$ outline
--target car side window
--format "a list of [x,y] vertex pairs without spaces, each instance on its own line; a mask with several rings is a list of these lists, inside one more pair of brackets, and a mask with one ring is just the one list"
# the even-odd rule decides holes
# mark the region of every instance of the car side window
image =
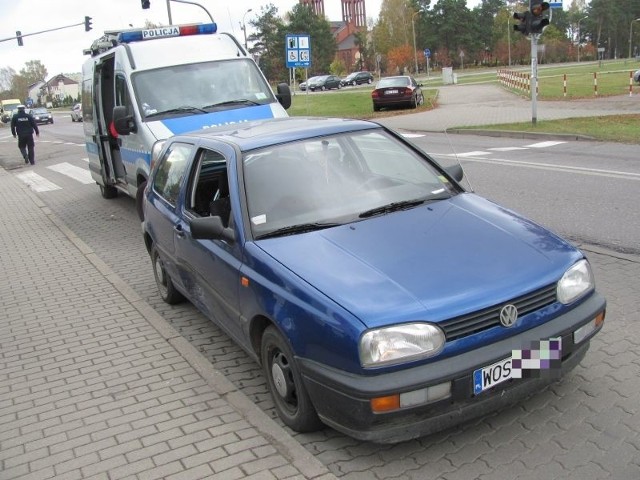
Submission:
[[172,205],[176,204],[184,176],[187,170],[189,159],[193,150],[193,145],[181,143],[173,143],[167,150],[161,159],[154,179],[153,188],[159,195]]
[[188,191],[188,198],[187,209],[198,216],[220,216],[224,226],[228,226],[231,212],[227,167],[227,161],[222,153],[208,149],[201,149],[196,156],[196,162],[191,175]]

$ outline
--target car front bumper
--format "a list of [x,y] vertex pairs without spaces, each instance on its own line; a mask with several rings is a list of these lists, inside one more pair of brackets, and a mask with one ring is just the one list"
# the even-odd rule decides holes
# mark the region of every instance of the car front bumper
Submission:
[[[328,425],[354,438],[381,443],[395,443],[430,434],[496,410],[525,398],[552,383],[577,366],[588,350],[590,339],[601,327],[596,330],[577,345],[573,343],[573,332],[606,310],[606,300],[595,292],[582,303],[567,313],[518,336],[506,339],[466,353],[424,365],[395,372],[368,376],[352,374],[304,359],[298,359],[308,391],[320,418]],[[473,392],[473,372],[511,355],[516,341],[522,346],[538,341],[562,336],[562,356],[560,368],[547,370],[537,378],[511,379],[476,396]],[[418,390],[451,381],[451,393],[449,397],[435,402],[385,413],[373,413],[370,404],[372,398]]]

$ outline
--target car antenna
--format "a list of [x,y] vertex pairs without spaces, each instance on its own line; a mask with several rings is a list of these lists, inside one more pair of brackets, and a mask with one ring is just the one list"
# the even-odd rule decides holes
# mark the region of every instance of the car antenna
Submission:
[[[455,157],[456,160],[464,172],[464,168],[461,163],[455,148],[446,128],[445,127],[444,132],[452,152]],[[465,173],[464,178],[468,185],[471,192],[475,192],[475,190],[470,181],[469,176]]]

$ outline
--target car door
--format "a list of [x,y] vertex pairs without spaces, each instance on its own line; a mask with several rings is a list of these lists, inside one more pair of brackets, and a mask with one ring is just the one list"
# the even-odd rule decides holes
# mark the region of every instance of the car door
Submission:
[[[240,344],[246,344],[246,337],[242,332],[240,321],[238,297],[240,284],[240,271],[242,263],[242,243],[240,239],[240,229],[236,228],[241,221],[238,212],[238,189],[234,165],[235,151],[225,144],[207,141],[207,146],[202,146],[198,149],[190,172],[183,204],[179,215],[178,228],[182,234],[176,241],[176,255],[181,276],[187,282],[191,301],[208,317],[219,325]],[[191,234],[190,220],[207,216],[219,215],[224,225],[236,231],[236,242],[219,239],[194,239]]]
[[181,237],[181,222],[179,213],[180,197],[191,160],[195,151],[195,145],[181,142],[173,142],[168,146],[160,159],[149,190],[145,207],[145,224],[157,250],[163,261],[168,274],[179,289],[185,290],[184,279],[177,268],[176,243]]

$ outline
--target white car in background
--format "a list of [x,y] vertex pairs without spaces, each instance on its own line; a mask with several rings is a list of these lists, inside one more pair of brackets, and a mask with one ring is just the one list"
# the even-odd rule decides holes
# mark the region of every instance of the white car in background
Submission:
[[82,107],[81,103],[78,103],[73,106],[71,113],[71,116],[72,122],[78,122],[83,121],[83,118]]

